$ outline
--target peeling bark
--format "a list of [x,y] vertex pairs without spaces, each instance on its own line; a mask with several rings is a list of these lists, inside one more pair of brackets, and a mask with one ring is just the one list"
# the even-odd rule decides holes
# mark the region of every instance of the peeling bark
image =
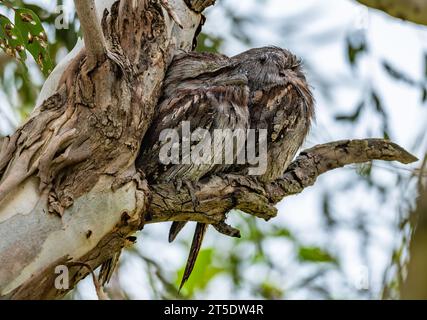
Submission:
[[427,153],[420,170],[418,187],[419,195],[416,202],[415,207],[410,214],[410,222],[412,233],[410,238],[409,253],[409,261],[405,264],[406,276],[402,284],[400,282],[400,298],[406,300],[423,300],[427,299],[427,272],[426,274],[427,264],[426,248],[427,246],[427,181],[424,175],[426,173],[427,165]]

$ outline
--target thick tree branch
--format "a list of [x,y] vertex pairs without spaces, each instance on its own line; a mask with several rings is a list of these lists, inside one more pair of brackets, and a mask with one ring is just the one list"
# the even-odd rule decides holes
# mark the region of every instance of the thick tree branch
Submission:
[[76,9],[80,22],[83,34],[89,67],[93,67],[100,63],[104,61],[106,56],[106,44],[100,22],[97,17],[96,11],[95,4],[94,0],[74,0]]
[[418,24],[427,25],[427,0],[356,0],[360,3],[372,8],[377,9],[383,11],[392,16],[404,20],[413,22]]
[[215,224],[224,220],[228,211],[235,209],[239,209],[247,213],[267,220],[276,215],[274,205],[287,196],[300,193],[306,188],[313,185],[320,175],[331,170],[351,164],[361,163],[374,160],[397,161],[406,164],[416,161],[415,157],[397,145],[388,141],[379,139],[368,139],[364,140],[348,140],[333,142],[316,146],[301,153],[288,169],[282,178],[268,184],[261,184],[252,177],[229,175],[221,177],[215,176],[200,182],[197,187],[196,195],[200,203],[197,207],[193,207],[190,195],[186,189],[175,190],[174,186],[170,184],[157,185],[152,187],[152,196],[151,205],[146,219],[146,223],[152,223],[170,220],[177,220],[181,221],[190,220]]

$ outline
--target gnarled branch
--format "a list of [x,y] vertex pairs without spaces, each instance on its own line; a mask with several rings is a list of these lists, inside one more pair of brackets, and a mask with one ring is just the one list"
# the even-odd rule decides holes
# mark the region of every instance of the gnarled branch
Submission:
[[418,24],[427,25],[427,0],[358,0],[358,2],[372,8],[377,9],[383,11],[392,16],[404,20],[413,22]]

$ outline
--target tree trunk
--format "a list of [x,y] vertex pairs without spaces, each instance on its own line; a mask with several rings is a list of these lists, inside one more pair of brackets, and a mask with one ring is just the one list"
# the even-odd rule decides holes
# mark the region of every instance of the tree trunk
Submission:
[[[50,299],[62,297],[89,273],[133,241],[132,235],[147,223],[181,220],[190,220],[216,224],[225,233],[229,227],[224,223],[228,210],[237,208],[266,220],[276,215],[275,204],[287,195],[298,193],[315,182],[318,175],[335,168],[376,159],[409,163],[417,160],[397,145],[383,140],[341,141],[315,147],[302,153],[290,167],[283,177],[272,183],[264,184],[251,177],[231,175],[225,176],[213,176],[200,182],[196,188],[200,207],[191,205],[191,195],[183,189],[177,190],[170,184],[148,186],[141,171],[134,164],[143,137],[151,123],[167,67],[177,51],[190,51],[203,19],[200,13],[215,1],[209,0],[125,0],[117,1],[102,19],[102,33],[98,31],[91,1],[75,0],[79,15],[87,14],[89,18],[81,19],[86,46],[65,68],[55,93],[34,111],[30,119],[11,136],[0,140],[0,258],[0,297],[7,299]],[[69,268],[69,288],[55,288],[56,267],[62,265]]]
[[[200,12],[213,1],[181,0],[169,0],[169,4],[182,29],[158,1],[144,0],[138,1],[120,0],[105,14],[102,23],[107,49],[105,56],[89,60],[91,48],[87,48],[76,57],[63,74],[56,93],[42,104],[14,135],[0,140],[0,259],[0,295],[7,298],[57,298],[67,293],[54,288],[55,267],[60,264],[68,265],[72,262],[84,262],[95,268],[126,244],[126,237],[143,227],[143,214],[147,205],[147,188],[134,166],[140,143],[151,121],[167,67],[177,50],[192,50],[193,41],[202,19]],[[70,288],[87,274],[88,270],[81,266],[70,267]]]
[[427,299],[427,257],[426,253],[427,243],[427,184],[424,174],[426,173],[427,163],[427,154],[426,156],[420,173],[419,190],[419,196],[414,209],[410,214],[410,218],[412,234],[411,236],[409,250],[409,260],[406,267],[407,269],[407,276],[401,288],[400,289],[401,299],[414,299],[423,300]]

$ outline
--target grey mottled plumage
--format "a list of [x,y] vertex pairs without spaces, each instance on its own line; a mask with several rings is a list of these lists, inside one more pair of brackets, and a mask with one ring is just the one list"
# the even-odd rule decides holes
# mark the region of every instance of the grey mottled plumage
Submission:
[[[138,165],[143,168],[150,182],[175,182],[179,180],[195,182],[211,173],[231,172],[247,173],[249,165],[204,165],[184,164],[163,166],[159,161],[159,135],[162,130],[177,128],[179,133],[182,121],[190,121],[192,130],[198,127],[209,129],[211,133],[215,129],[267,129],[268,166],[267,171],[258,178],[265,182],[274,180],[282,175],[302,144],[309,130],[314,113],[314,102],[299,61],[290,51],[275,47],[264,47],[247,51],[231,58],[219,54],[201,53],[183,54],[176,58],[169,69],[165,82],[164,91],[156,117],[142,144],[142,152],[138,160]],[[184,283],[192,271],[206,227],[198,223],[183,281]],[[172,226],[170,236],[171,242],[186,222],[175,222]]]

